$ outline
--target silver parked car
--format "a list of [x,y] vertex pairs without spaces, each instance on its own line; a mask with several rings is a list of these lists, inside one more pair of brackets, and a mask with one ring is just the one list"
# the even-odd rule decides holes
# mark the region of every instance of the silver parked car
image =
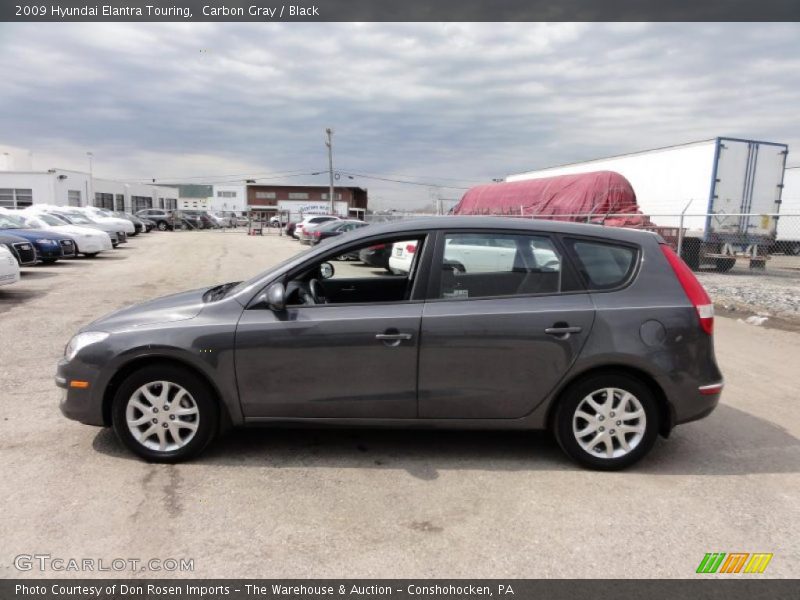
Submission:
[[[55,380],[64,391],[61,408],[66,416],[94,426],[112,426],[127,448],[149,461],[177,462],[198,455],[224,427],[283,423],[324,425],[552,430],[564,451],[579,463],[596,469],[620,469],[644,457],[660,435],[666,436],[674,426],[706,416],[717,406],[723,385],[713,349],[713,304],[691,271],[656,234],[592,225],[474,217],[446,217],[370,226],[338,236],[251,279],[165,297],[117,311],[86,326],[68,343]],[[356,263],[332,263],[337,257],[378,245],[390,247],[415,245],[408,270],[394,275]]]

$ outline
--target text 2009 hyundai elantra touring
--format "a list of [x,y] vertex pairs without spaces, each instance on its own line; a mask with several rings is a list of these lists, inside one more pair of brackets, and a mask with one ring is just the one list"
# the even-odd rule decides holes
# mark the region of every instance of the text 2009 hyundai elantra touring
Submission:
[[[618,469],[634,463],[649,451],[659,434],[667,435],[673,426],[707,416],[718,403],[723,383],[713,351],[713,305],[690,270],[655,233],[577,224],[468,217],[446,217],[362,228],[299,255],[250,280],[177,294],[117,311],[85,327],[68,343],[55,380],[65,390],[60,408],[67,417],[96,426],[112,426],[126,446],[146,460],[176,462],[199,454],[220,431],[231,426],[297,423],[343,425],[517,429],[552,429],[563,450],[580,464],[599,469]],[[401,275],[335,259],[381,243],[415,254],[408,272]]]

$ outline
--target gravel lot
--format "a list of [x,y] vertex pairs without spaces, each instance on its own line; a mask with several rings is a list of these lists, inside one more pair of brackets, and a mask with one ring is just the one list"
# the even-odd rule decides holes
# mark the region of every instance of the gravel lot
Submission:
[[[249,237],[240,233],[190,232],[142,235],[105,257],[25,270],[21,284],[0,291],[0,373],[2,413],[0,424],[0,577],[77,575],[81,573],[19,573],[12,564],[16,554],[45,553],[62,558],[193,558],[197,577],[692,577],[706,551],[774,552],[766,576],[792,577],[798,573],[800,505],[800,422],[797,405],[800,334],[760,328],[722,318],[717,320],[718,357],[728,383],[721,406],[708,419],[678,428],[641,463],[627,472],[606,474],[581,470],[566,460],[548,434],[343,430],[249,430],[230,433],[194,463],[172,466],[146,464],[127,454],[110,431],[76,424],[60,416],[52,376],[66,341],[79,326],[119,306],[184,289],[244,278],[297,251],[298,243],[275,237]],[[716,276],[703,277],[712,288]]]
[[776,317],[800,324],[800,257],[779,256],[773,256],[764,272],[753,272],[744,266],[742,261],[729,273],[702,272],[697,275],[717,305],[724,308]]

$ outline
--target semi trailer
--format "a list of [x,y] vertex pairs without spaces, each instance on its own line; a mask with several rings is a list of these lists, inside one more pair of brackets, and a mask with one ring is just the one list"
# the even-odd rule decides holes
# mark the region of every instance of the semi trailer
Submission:
[[511,182],[598,171],[614,171],[624,176],[633,186],[639,208],[656,226],[680,230],[681,255],[692,268],[710,267],[720,271],[732,269],[738,257],[746,259],[752,268],[763,268],[776,238],[788,148],[787,144],[735,138],[719,137],[712,139],[541,169],[508,176],[505,181]]

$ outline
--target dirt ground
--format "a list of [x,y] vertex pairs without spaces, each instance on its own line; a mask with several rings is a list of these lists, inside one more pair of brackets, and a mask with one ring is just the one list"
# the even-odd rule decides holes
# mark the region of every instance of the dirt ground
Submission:
[[[548,434],[345,430],[239,430],[218,441],[198,461],[177,466],[149,465],[128,454],[110,431],[67,421],[57,409],[59,393],[53,382],[55,366],[68,339],[81,325],[121,306],[176,291],[245,278],[298,251],[298,243],[274,236],[260,238],[226,232],[179,232],[142,235],[107,256],[25,269],[21,283],[0,290],[0,491],[0,577],[113,576],[284,577],[691,577],[706,552],[774,552],[765,576],[796,577],[800,556],[800,509],[798,389],[800,368],[800,333],[757,327],[718,317],[715,342],[726,385],[721,406],[707,419],[679,427],[637,466],[623,473],[592,473],[569,463]],[[19,554],[48,554],[54,558],[193,559],[193,573],[18,571],[13,562]]]

